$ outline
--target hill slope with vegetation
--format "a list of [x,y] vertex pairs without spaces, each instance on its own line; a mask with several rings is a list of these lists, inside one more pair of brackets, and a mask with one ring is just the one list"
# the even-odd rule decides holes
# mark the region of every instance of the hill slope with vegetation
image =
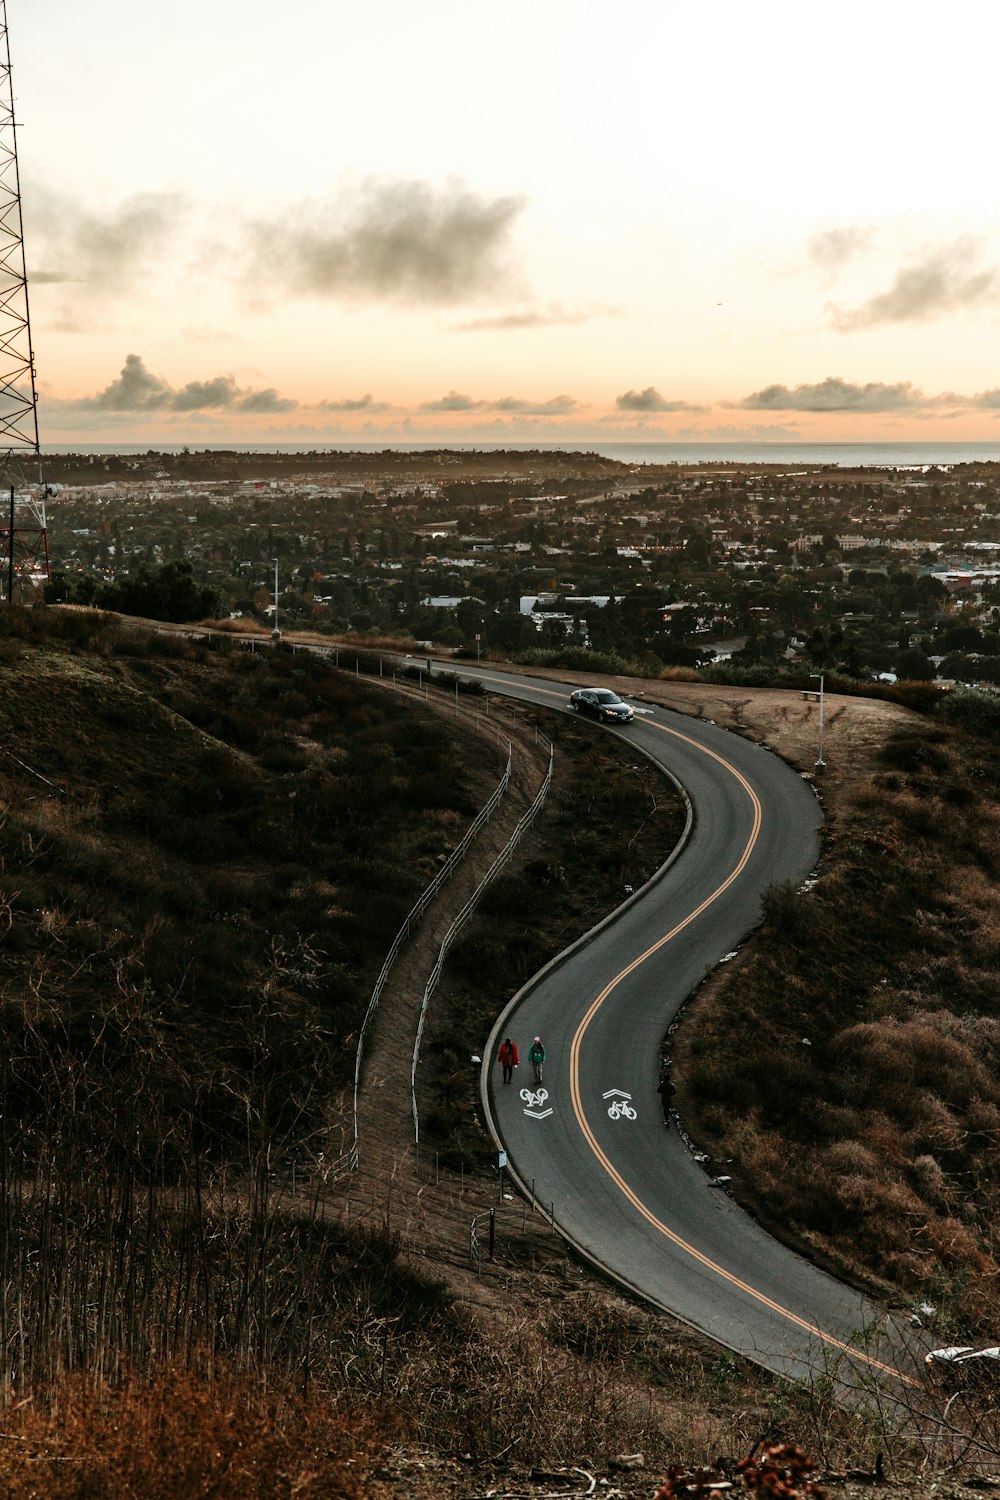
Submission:
[[249,1098],[273,1145],[289,1130],[299,1142],[319,1126],[330,1083],[354,1066],[351,1047],[377,970],[400,921],[481,804],[483,784],[439,719],[398,705],[314,656],[215,650],[125,626],[113,616],[38,611],[8,616],[0,642],[0,767],[3,773],[3,1017],[6,1036],[5,1085],[20,1124],[38,1132],[66,1128],[66,1099],[85,1148],[110,1149],[121,1140],[126,1096],[142,1122],[142,1153],[170,1153],[180,1132],[217,1161],[245,1146]]
[[696,1000],[681,1033],[675,1061],[682,1109],[694,1134],[717,1155],[732,1157],[741,1197],[771,1226],[853,1279],[875,1278],[889,1294],[933,1305],[940,1333],[997,1342],[996,1250],[1000,1237],[1000,992],[997,979],[1000,920],[1000,786],[995,743],[910,714],[902,714],[868,764],[858,763],[835,799],[817,880],[806,890],[775,888],[767,901],[764,927],[741,961]]
[[[837,1411],[829,1389],[784,1387],[621,1299],[538,1236],[470,1288],[417,1255],[390,1214],[352,1226],[316,1168],[330,1094],[353,1064],[353,1039],[373,979],[399,920],[500,774],[431,713],[307,656],[181,642],[97,613],[37,609],[0,618],[3,1085],[0,1374],[9,1393],[0,1473],[13,1495],[458,1496],[542,1464],[535,1486],[567,1492],[571,1473],[591,1464],[628,1496],[649,1496],[670,1465],[741,1458],[762,1433],[800,1437],[827,1471],[871,1465],[878,1448],[914,1496],[918,1462],[936,1475],[955,1462],[983,1472],[1000,1454],[996,1424],[977,1416],[975,1444],[953,1436],[960,1407],[922,1429],[881,1410]],[[950,1327],[981,1322],[997,1198],[989,1145],[990,1073],[976,1062],[989,1040],[995,778],[989,744],[894,709],[839,775],[845,705],[829,723],[828,850],[812,892],[773,892],[763,932],[696,1004],[673,1059],[682,1114],[732,1154],[739,1191],[783,1233],[907,1296],[944,1288]],[[628,746],[568,719],[552,719],[562,777],[524,865],[499,884],[460,946],[430,1036],[441,1163],[490,1180],[465,1066],[448,1039],[481,1026],[494,1003],[476,978],[543,962],[539,931],[569,940],[654,867],[676,836],[676,810],[656,804]],[[660,683],[648,695],[765,738],[794,760],[806,743],[793,696]],[[791,1140],[791,1193],[759,1164],[778,1161],[785,1131]],[[297,1196],[285,1193],[281,1167],[306,1163]],[[842,1195],[861,1206],[838,1239]],[[614,1456],[642,1451],[642,1463],[612,1468]]]

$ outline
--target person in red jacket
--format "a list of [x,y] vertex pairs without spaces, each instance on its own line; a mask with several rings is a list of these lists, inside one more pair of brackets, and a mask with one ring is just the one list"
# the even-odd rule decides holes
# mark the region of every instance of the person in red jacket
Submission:
[[508,1036],[501,1045],[498,1054],[498,1060],[502,1066],[504,1084],[511,1083],[514,1069],[518,1067],[518,1053],[516,1045]]

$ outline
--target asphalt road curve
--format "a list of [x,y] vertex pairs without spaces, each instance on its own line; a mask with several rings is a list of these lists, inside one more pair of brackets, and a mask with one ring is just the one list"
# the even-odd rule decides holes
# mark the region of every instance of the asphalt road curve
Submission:
[[[594,725],[594,733],[617,733],[652,757],[684,787],[692,810],[687,839],[663,872],[589,935],[553,962],[518,994],[496,1024],[484,1061],[481,1093],[494,1134],[520,1187],[584,1256],[627,1287],[720,1343],[792,1379],[831,1376],[839,1386],[909,1383],[914,1358],[884,1309],[844,1286],[771,1238],[713,1180],[726,1166],[698,1163],[674,1126],[665,1120],[659,1088],[660,1044],[676,1011],[705,974],[737,946],[759,920],[762,894],[776,882],[805,880],[818,859],[821,812],[811,785],[771,753],[713,725],[657,707],[620,731]],[[490,691],[565,709],[570,689],[555,683],[463,668],[462,675],[480,676]],[[504,1086],[495,1059],[500,1039],[509,1032],[520,1048],[521,1063],[511,1086]],[[525,1058],[533,1035],[541,1035],[547,1051],[543,1082],[536,1086]]]

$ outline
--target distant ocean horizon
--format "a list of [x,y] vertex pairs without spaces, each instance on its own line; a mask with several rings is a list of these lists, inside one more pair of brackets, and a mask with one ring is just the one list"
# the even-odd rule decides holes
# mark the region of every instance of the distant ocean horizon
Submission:
[[1000,462],[1000,442],[795,443],[791,442],[580,442],[520,443],[328,443],[96,444],[53,446],[45,450],[52,454],[124,455],[151,452],[176,454],[188,449],[193,452],[237,452],[247,454],[322,454],[399,452],[414,454],[445,451],[476,452],[559,452],[593,454],[631,466],[747,464],[856,468],[906,469],[947,468],[969,463]]

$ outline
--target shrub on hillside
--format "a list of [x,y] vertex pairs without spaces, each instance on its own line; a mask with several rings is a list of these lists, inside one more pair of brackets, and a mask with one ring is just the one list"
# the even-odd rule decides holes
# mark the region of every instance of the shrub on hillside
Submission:
[[186,622],[213,617],[221,611],[221,593],[214,585],[200,585],[194,580],[192,564],[184,561],[171,561],[157,569],[141,563],[134,575],[128,575],[99,587],[95,601],[98,608],[151,619],[179,622]]
[[626,658],[613,653],[592,651],[584,647],[566,645],[558,647],[537,647],[518,653],[513,660],[519,664],[543,667],[553,667],[582,672],[598,676],[614,676],[647,677],[657,675],[659,664],[658,658],[654,666],[633,658]]
[[755,687],[769,687],[781,684],[782,676],[781,670],[774,664],[759,662],[744,664],[731,660],[706,665],[701,671],[702,681],[718,684]]
[[1000,734],[1000,695],[970,688],[956,688],[942,699],[938,711],[943,720],[970,733],[992,738]]
[[918,772],[926,770],[942,773],[948,769],[950,763],[947,754],[940,748],[945,737],[942,731],[936,732],[926,725],[918,729],[897,731],[886,741],[879,751],[878,758],[884,765],[909,772]]

